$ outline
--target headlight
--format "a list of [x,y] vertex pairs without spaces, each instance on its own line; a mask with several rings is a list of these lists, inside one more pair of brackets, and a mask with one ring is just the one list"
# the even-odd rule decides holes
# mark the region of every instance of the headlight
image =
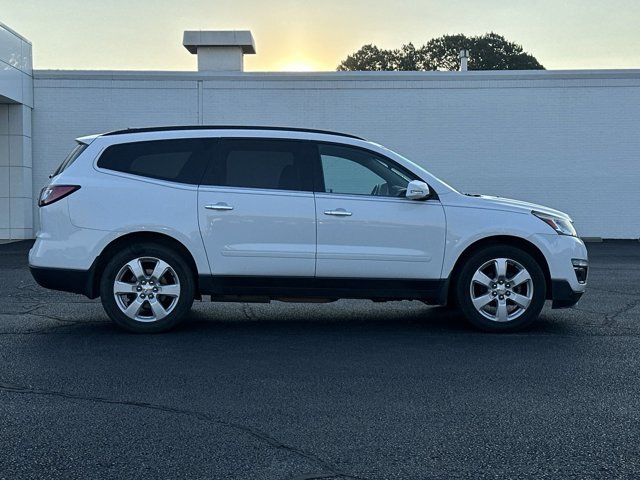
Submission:
[[571,236],[577,236],[577,233],[571,221],[564,218],[559,217],[543,213],[542,212],[532,211],[532,214],[547,224],[552,228],[559,234]]

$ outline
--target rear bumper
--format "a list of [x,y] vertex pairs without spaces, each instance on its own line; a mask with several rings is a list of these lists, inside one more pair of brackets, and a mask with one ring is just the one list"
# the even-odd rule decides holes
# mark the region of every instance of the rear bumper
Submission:
[[46,267],[38,267],[30,265],[30,270],[33,277],[40,286],[50,289],[55,290],[81,294],[91,298],[95,298],[95,292],[93,292],[91,270],[82,270],[66,269]]
[[552,298],[552,308],[556,309],[573,307],[578,302],[585,291],[575,291],[567,280],[552,280]]

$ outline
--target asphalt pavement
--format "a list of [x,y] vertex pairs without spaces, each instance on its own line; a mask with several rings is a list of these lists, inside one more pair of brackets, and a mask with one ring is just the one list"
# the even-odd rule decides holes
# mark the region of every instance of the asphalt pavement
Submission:
[[189,319],[179,330],[163,335],[131,335],[115,329],[96,300],[39,288],[28,272],[26,256],[30,241],[0,245],[0,478],[119,479],[326,479],[575,478],[640,478],[640,242],[608,242],[588,245],[591,261],[588,292],[574,309],[552,310],[546,306],[539,321],[526,332],[504,335],[479,333],[468,327],[455,312],[414,302],[375,303],[367,301],[343,301],[323,305],[210,303],[196,302]]

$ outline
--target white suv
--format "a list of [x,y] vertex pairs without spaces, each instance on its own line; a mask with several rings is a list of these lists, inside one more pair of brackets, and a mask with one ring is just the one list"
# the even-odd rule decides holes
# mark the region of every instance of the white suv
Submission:
[[40,230],[28,257],[33,277],[44,287],[101,298],[105,310],[117,325],[134,332],[162,332],[175,326],[189,310],[193,301],[209,294],[212,301],[331,301],[346,297],[379,301],[420,300],[430,304],[455,305],[474,326],[491,331],[510,331],[527,326],[537,318],[547,298],[554,308],[573,306],[585,291],[588,265],[586,249],[567,214],[540,206],[503,198],[463,195],[411,161],[377,144],[350,135],[296,128],[199,126],[131,129],[78,138],[78,145],[54,173],[39,197]]

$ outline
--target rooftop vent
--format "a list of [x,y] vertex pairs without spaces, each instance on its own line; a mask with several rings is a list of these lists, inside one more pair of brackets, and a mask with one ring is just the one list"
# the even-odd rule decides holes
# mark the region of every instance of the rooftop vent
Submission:
[[198,71],[243,71],[243,55],[256,53],[253,37],[250,31],[184,31],[183,46],[191,53],[197,55]]

